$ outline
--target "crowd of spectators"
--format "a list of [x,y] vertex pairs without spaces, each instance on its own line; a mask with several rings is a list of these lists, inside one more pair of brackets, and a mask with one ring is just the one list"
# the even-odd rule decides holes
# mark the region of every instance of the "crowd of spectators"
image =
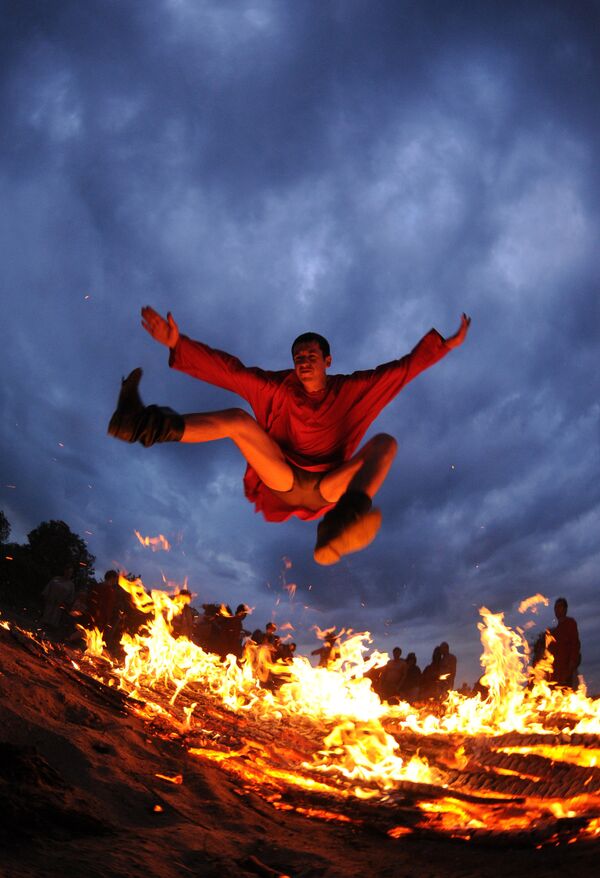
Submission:
[[382,700],[392,704],[404,701],[411,703],[433,700],[444,700],[449,691],[454,688],[457,664],[456,657],[450,652],[448,643],[444,641],[434,648],[431,661],[423,670],[418,666],[416,653],[410,652],[402,659],[402,648],[394,647],[391,658],[386,664],[374,668],[367,673],[374,690]]
[[43,634],[51,639],[77,646],[85,640],[83,629],[96,628],[101,631],[108,650],[116,656],[121,652],[120,641],[124,634],[133,635],[146,620],[146,616],[136,605],[131,595],[119,586],[119,573],[109,569],[101,582],[94,581],[76,590],[73,580],[73,565],[67,564],[60,575],[53,577],[42,590],[43,608],[39,623]]
[[[139,609],[131,594],[119,585],[119,573],[109,569],[102,580],[76,590],[73,580],[73,565],[68,563],[60,574],[50,580],[42,591],[43,607],[40,624],[45,636],[74,645],[81,645],[85,639],[83,629],[97,628],[101,631],[108,651],[117,657],[122,654],[121,640],[124,634],[134,635],[148,620],[148,616]],[[173,636],[185,638],[223,659],[230,654],[240,660],[244,653],[252,657],[263,681],[271,678],[270,667],[277,662],[290,663],[296,652],[296,644],[280,638],[275,622],[269,621],[263,629],[248,630],[244,625],[250,610],[246,604],[239,604],[234,612],[228,604],[204,603],[201,612],[192,605],[192,593],[184,587],[175,597],[180,609],[171,622]],[[388,703],[442,701],[455,686],[457,659],[450,651],[448,642],[443,641],[433,649],[431,660],[421,671],[414,652],[409,652],[403,659],[401,647],[394,647],[392,657],[386,664],[372,669],[366,674],[379,697]],[[533,666],[549,655],[545,675],[553,684],[576,689],[581,656],[577,622],[567,615],[567,600],[559,597],[554,604],[557,625],[541,634],[534,649]],[[322,644],[310,654],[317,657],[319,667],[329,667],[340,656],[339,635],[332,629],[324,634]],[[474,690],[485,696],[485,688],[479,680]]]
[[[76,590],[73,581],[73,567],[69,563],[61,573],[50,580],[42,591],[43,605],[40,624],[43,634],[51,639],[78,646],[85,641],[84,629],[96,628],[101,631],[107,650],[117,658],[121,653],[121,641],[123,634],[134,635],[148,620],[148,616],[138,607],[131,594],[119,585],[119,573],[115,570],[107,570],[103,579]],[[203,603],[201,613],[191,602],[193,597],[188,588],[180,589],[175,598],[180,610],[170,622],[173,636],[186,638],[207,651],[224,658],[229,654],[241,659],[246,645],[261,651],[265,664],[281,661],[289,663],[295,654],[296,646],[295,642],[282,642],[274,622],[268,622],[264,630],[257,628],[251,631],[243,627],[250,610],[246,604],[239,604],[234,612],[228,604]]]

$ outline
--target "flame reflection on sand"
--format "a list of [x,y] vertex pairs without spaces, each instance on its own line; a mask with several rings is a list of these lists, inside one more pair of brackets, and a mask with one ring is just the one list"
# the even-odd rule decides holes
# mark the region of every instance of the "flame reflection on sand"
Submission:
[[[382,704],[365,674],[388,659],[376,651],[366,660],[370,635],[350,632],[340,644],[339,657],[328,668],[314,668],[304,656],[273,665],[268,647],[248,644],[242,662],[229,655],[224,661],[186,639],[172,635],[172,622],[185,601],[157,589],[148,594],[139,580],[132,582],[121,576],[120,584],[148,620],[137,634],[123,636],[124,660],[110,669],[121,689],[144,703],[132,707],[149,720],[159,720],[179,733],[200,736],[205,745],[188,747],[193,757],[214,762],[277,806],[342,820],[352,819],[351,808],[332,810],[332,802],[354,802],[355,808],[375,802],[381,811],[406,808],[406,822],[386,828],[394,838],[418,829],[442,832],[466,839],[481,831],[536,834],[545,842],[599,837],[600,777],[596,736],[600,736],[600,700],[589,699],[583,687],[577,692],[551,688],[541,672],[528,669],[528,648],[522,632],[507,628],[502,615],[481,608],[482,681],[489,695],[468,697],[452,691],[441,707]],[[232,747],[223,732],[211,731],[211,701],[234,716],[243,742]],[[105,656],[100,632],[87,632],[89,662]],[[290,790],[323,798],[322,805],[285,799]],[[295,747],[295,733],[304,743]]]

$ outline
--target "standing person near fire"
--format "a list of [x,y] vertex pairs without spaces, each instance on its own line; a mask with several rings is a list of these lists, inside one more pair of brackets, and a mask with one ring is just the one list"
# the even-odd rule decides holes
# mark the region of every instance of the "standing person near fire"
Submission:
[[457,661],[456,656],[451,653],[447,642],[443,642],[439,645],[440,655],[439,675],[440,683],[440,689],[441,693],[445,694],[454,688],[457,666]]
[[75,586],[73,581],[74,565],[70,562],[63,566],[62,574],[54,577],[47,583],[42,592],[43,602],[43,613],[40,621],[42,626],[51,633],[58,636],[64,636],[67,630],[69,618],[68,613],[73,603],[75,596]]
[[275,372],[246,367],[239,359],[181,334],[170,312],[165,319],[149,306],[142,308],[142,326],[156,341],[170,349],[169,365],[201,380],[236,393],[250,404],[254,417],[240,407],[214,412],[181,415],[168,408],[143,404],[137,391],[142,372],[138,367],[123,381],[117,407],[109,423],[108,434],[125,441],[148,445],[168,441],[195,443],[231,438],[248,463],[244,480],[246,496],[268,521],[282,521],[294,515],[302,519],[323,518],[318,527],[314,558],[318,563],[328,565],[338,562],[342,556],[365,548],[375,537],[381,524],[381,513],[372,507],[372,499],[383,484],[395,456],[397,441],[383,432],[371,438],[357,451],[360,441],[379,413],[407,383],[465,341],[471,319],[463,313],[458,332],[446,339],[432,328],[408,355],[370,370],[344,375],[328,375],[332,360],[328,340],[315,333],[303,333],[292,344],[293,368]]
[[553,638],[548,646],[553,659],[552,681],[557,685],[577,689],[578,685],[578,668],[581,661],[581,649],[577,623],[572,617],[567,616],[568,602],[564,597],[560,597],[555,601],[554,608],[557,625],[549,631]]
[[441,663],[441,655],[440,646],[438,645],[433,650],[431,662],[422,670],[420,686],[420,694],[419,696],[421,700],[438,699],[441,695],[440,671]]
[[381,694],[382,700],[388,701],[393,700],[395,704],[399,699],[400,693],[406,677],[408,669],[406,661],[401,658],[402,650],[400,647],[393,647],[393,656],[383,668],[381,676]]
[[340,652],[338,640],[338,636],[334,629],[325,634],[323,645],[312,651],[310,655],[319,656],[318,667],[324,668],[328,667],[340,658]]
[[92,584],[89,595],[90,624],[106,634],[116,624],[120,595],[119,576],[118,571],[112,569],[106,571],[104,578],[101,582]]

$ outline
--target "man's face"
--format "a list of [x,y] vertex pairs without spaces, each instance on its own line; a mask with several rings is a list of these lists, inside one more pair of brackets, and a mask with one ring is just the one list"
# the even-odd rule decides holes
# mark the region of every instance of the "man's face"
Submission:
[[559,600],[555,602],[554,609],[555,613],[555,617],[559,620],[566,617],[567,612],[567,608],[564,603],[564,602]]
[[301,342],[293,349],[294,371],[307,391],[314,391],[323,389],[326,384],[326,370],[331,364],[331,356],[324,357],[319,344],[315,341]]

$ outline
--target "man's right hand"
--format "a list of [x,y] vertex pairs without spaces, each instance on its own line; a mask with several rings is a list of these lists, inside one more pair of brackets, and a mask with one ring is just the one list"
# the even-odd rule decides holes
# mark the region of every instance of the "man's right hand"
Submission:
[[144,306],[141,310],[143,328],[158,342],[165,345],[170,348],[175,347],[179,338],[179,331],[176,323],[170,312],[167,313],[167,319],[164,318],[149,306]]

